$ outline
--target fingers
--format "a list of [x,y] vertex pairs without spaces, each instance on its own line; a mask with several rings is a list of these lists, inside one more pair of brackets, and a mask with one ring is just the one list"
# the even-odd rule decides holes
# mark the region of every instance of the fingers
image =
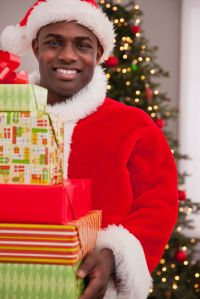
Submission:
[[82,263],[77,271],[77,276],[82,279],[86,277],[93,270],[97,263],[97,261],[94,253],[91,253],[90,255],[89,253]]
[[103,284],[103,279],[102,279],[98,270],[94,269],[92,273],[90,275],[90,280],[88,285],[81,297],[78,299],[101,299],[103,298],[106,291],[106,288],[104,282]]

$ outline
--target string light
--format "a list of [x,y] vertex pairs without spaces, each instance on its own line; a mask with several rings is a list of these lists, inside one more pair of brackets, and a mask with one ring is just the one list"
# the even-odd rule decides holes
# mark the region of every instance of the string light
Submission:
[[140,95],[141,93],[138,89],[136,92],[136,95]]
[[139,5],[135,5],[135,9],[138,10],[140,9],[140,6]]
[[106,4],[106,8],[110,8],[112,6],[109,4],[110,3]]
[[128,56],[125,54],[123,55],[123,59],[127,59]]
[[182,227],[178,226],[177,229],[178,232],[181,232],[182,231]]
[[141,47],[142,50],[146,49],[146,47],[147,46],[143,45]]
[[161,271],[157,271],[156,275],[157,273],[157,276],[159,276],[161,275]]
[[139,33],[140,32],[136,33],[136,37],[140,37],[142,35]]
[[200,277],[200,273],[195,273],[195,277],[198,278]]
[[165,259],[161,259],[160,262],[160,264],[165,264],[166,260],[165,262]]
[[129,66],[127,69],[127,72],[131,72],[131,68]]
[[170,246],[169,245],[168,243],[165,247],[165,250],[168,250]]
[[162,270],[164,272],[166,272],[167,268],[165,267],[163,267]]
[[154,106],[154,110],[158,110],[159,107],[156,105]]
[[178,287],[176,283],[173,283],[172,287],[175,291]]
[[163,280],[161,281],[165,283],[167,280],[164,276],[161,280]]
[[177,275],[176,277],[175,275],[175,280],[178,281],[179,281],[180,277]]
[[120,18],[120,22],[123,23],[125,21],[124,18]]
[[106,75],[107,80],[108,79],[112,76],[108,73]]
[[159,91],[158,90],[154,90],[154,94],[157,95],[159,94]]
[[100,0],[100,3],[103,4],[106,2],[104,0]]
[[145,80],[146,78],[143,74],[141,77],[141,80]]
[[152,111],[153,109],[150,105],[148,108],[149,111]]
[[190,215],[192,213],[193,209],[192,208],[188,208],[187,215]]
[[139,57],[138,60],[138,61],[142,62],[143,61],[143,57]]
[[119,22],[118,18],[117,20],[116,18],[114,21],[115,24],[118,24]]
[[200,285],[196,283],[195,285],[194,283],[194,287],[196,290],[199,286]]
[[121,72],[121,68],[117,68],[117,72]]
[[193,237],[190,241],[192,244],[196,243],[196,241]]
[[123,51],[124,49],[124,47],[122,45],[120,48],[120,51]]
[[146,57],[145,59],[148,63],[149,62],[151,61],[150,57]]
[[111,89],[111,85],[107,85],[107,89],[110,90]]
[[124,44],[124,49],[127,50],[128,50],[129,46],[129,44],[127,43]]
[[119,9],[115,6],[111,9],[113,9],[113,11],[117,11]]
[[122,69],[122,73],[125,73],[123,74],[127,73],[127,70],[126,69]]
[[[172,154],[174,154],[175,150],[174,152],[174,149],[171,149]],[[178,229],[177,228],[177,230],[178,230]]]
[[135,102],[138,103],[140,102],[140,99],[139,98],[135,98]]
[[138,17],[138,20],[137,18],[135,22],[137,25],[140,24],[141,21]]
[[186,266],[190,263],[188,261],[184,261],[183,265],[184,264]]
[[156,72],[153,68],[150,72],[153,76]]
[[153,118],[157,115],[155,113],[151,113],[151,117]]
[[170,268],[171,267],[173,269],[177,266],[175,264],[171,264]]
[[184,208],[182,207],[180,207],[179,210],[180,212],[184,212]]
[[187,247],[185,246],[183,246],[182,249],[183,251],[187,251]]
[[131,84],[131,82],[130,81],[126,81],[126,86],[130,86]]

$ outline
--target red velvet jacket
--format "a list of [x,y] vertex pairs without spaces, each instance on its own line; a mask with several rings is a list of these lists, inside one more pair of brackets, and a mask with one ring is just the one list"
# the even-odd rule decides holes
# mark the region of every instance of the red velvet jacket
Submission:
[[103,226],[105,227],[109,224],[121,224],[131,232],[142,244],[145,254],[149,270],[152,271],[158,263],[174,226],[177,216],[177,174],[172,154],[163,134],[146,113],[139,109],[127,106],[107,98],[103,105],[95,112],[78,122],[72,135],[71,152],[69,159],[69,178],[85,178],[92,179],[92,187],[93,209],[102,209],[103,213]]

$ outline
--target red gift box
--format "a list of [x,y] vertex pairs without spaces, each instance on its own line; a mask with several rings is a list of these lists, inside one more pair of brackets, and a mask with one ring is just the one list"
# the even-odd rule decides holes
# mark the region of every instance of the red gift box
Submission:
[[11,223],[54,224],[65,224],[70,221],[79,218],[88,213],[91,209],[91,187],[90,180],[80,180],[76,179],[74,180],[66,180],[64,185],[45,186],[33,185],[8,185],[0,184],[0,222],[7,223]]

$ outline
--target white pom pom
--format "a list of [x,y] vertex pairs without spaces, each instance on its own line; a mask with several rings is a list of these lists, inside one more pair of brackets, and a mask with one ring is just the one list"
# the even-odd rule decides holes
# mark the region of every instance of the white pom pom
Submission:
[[31,46],[31,42],[26,37],[24,28],[18,25],[14,26],[9,26],[4,29],[1,35],[1,37],[0,39],[3,50],[12,52],[13,53],[17,55],[21,56],[27,52]]

